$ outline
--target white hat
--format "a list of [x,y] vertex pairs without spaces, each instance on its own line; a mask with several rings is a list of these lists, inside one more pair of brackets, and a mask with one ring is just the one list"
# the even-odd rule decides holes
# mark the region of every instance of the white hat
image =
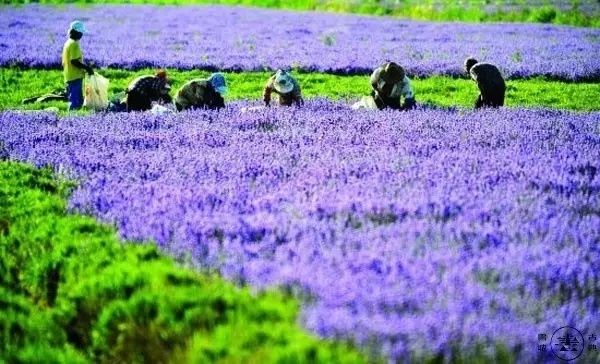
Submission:
[[277,92],[284,94],[291,92],[293,90],[294,86],[291,76],[284,71],[278,70],[276,74],[273,86]]
[[74,21],[70,23],[69,31],[74,30],[80,33],[87,33],[87,31],[82,22],[80,21]]

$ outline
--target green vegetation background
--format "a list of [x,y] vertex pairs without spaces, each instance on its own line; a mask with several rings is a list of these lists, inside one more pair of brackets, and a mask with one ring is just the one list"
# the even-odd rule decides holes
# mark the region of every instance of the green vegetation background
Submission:
[[37,169],[24,164],[2,161],[0,169],[0,363],[212,363],[216,362],[359,363],[367,360],[347,343],[321,340],[303,331],[297,324],[298,303],[288,295],[275,291],[252,293],[248,287],[237,287],[217,276],[199,272],[162,254],[153,243],[120,243],[113,228],[99,224],[91,217],[66,214],[66,199],[74,185],[57,177],[50,168]]

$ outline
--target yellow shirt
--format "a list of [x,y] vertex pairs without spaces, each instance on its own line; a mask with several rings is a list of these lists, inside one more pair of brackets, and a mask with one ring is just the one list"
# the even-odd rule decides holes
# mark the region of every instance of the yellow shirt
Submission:
[[71,60],[78,59],[83,62],[81,50],[78,42],[72,39],[68,39],[65,43],[63,49],[62,55],[63,73],[65,82],[73,81],[74,80],[84,78],[85,74],[85,70],[78,68],[71,64]]

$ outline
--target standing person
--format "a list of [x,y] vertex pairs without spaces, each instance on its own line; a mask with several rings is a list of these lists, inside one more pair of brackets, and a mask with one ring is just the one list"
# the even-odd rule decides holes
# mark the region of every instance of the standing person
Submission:
[[171,88],[165,70],[157,70],[154,75],[146,75],[140,76],[131,81],[125,92],[127,93],[126,100],[127,111],[141,111],[150,110],[152,107],[152,102],[169,103],[173,100],[172,99],[169,94]]
[[[389,62],[375,69],[370,77],[370,81],[372,89],[371,95],[373,98],[378,109],[382,110],[388,107],[392,109],[401,110],[406,110],[414,108],[416,104],[415,97],[409,78],[407,77],[403,68],[394,62]],[[401,105],[401,97],[404,97],[404,103]]]
[[190,80],[183,85],[177,92],[174,103],[178,111],[200,108],[217,109],[225,107],[223,95],[227,93],[227,87],[225,77],[220,73],[214,73],[208,78],[204,79],[200,78]]
[[284,70],[278,69],[275,74],[271,76],[264,87],[263,94],[263,99],[266,106],[270,106],[271,97],[271,93],[275,92],[278,96],[278,104],[282,106],[292,106],[294,103],[298,106],[303,105],[304,101],[301,94],[301,89],[299,84],[296,79]]
[[496,66],[488,63],[481,63],[474,59],[469,57],[464,62],[465,72],[476,82],[480,92],[475,102],[475,109],[483,107],[499,107],[504,105],[505,92],[506,88],[504,78]]
[[67,110],[76,110],[81,108],[84,100],[83,95],[83,80],[86,71],[91,76],[94,72],[92,67],[83,63],[82,53],[80,48],[79,41],[87,31],[81,21],[73,21],[70,25],[68,33],[69,38],[65,43],[63,47],[62,56],[63,74],[66,85],[66,91],[69,105]]

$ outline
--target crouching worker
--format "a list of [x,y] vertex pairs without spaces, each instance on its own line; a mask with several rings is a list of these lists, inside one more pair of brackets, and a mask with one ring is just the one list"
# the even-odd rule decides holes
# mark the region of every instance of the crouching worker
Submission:
[[225,77],[220,73],[215,73],[206,79],[193,79],[185,83],[177,92],[174,103],[178,111],[201,108],[214,109],[219,109],[225,107],[223,95],[227,93],[227,89]]
[[154,75],[149,75],[139,76],[130,83],[126,90],[126,103],[127,111],[141,111],[150,110],[152,107],[152,102],[166,103],[170,103],[172,99],[169,94],[171,88],[166,75],[166,71],[162,70],[157,70]]
[[475,102],[475,109],[483,107],[499,107],[504,105],[505,92],[506,88],[504,79],[497,67],[488,63],[480,63],[476,60],[472,58],[467,58],[464,63],[465,72],[476,82],[480,92]]
[[80,109],[83,105],[84,100],[83,93],[83,79],[86,72],[90,75],[94,74],[92,67],[83,63],[83,58],[79,42],[86,30],[82,22],[78,21],[73,21],[70,25],[68,33],[69,38],[65,43],[63,47],[62,56],[63,73],[66,86],[66,95],[69,103],[68,110],[75,110]]
[[295,104],[300,107],[304,102],[304,101],[301,95],[301,89],[299,84],[296,79],[287,72],[283,70],[279,69],[275,74],[270,77],[265,86],[263,92],[263,99],[266,106],[270,106],[271,98],[271,93],[275,92],[278,96],[278,105],[285,106],[291,106]]
[[[388,107],[392,109],[401,110],[406,110],[414,108],[416,104],[414,93],[409,80],[403,68],[394,62],[389,62],[375,69],[371,76],[370,81],[372,89],[371,95],[373,98],[378,109],[382,110]],[[404,97],[404,103],[401,105],[401,97]]]

